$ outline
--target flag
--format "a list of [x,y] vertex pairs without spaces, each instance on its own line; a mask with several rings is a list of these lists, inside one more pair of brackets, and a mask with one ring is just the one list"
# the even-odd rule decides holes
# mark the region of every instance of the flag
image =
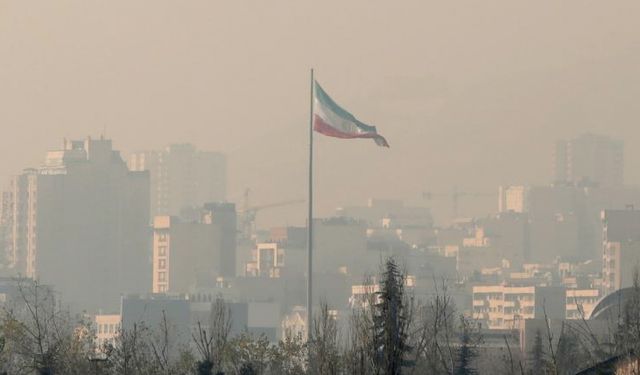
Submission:
[[368,125],[361,122],[350,113],[341,107],[331,99],[316,81],[314,93],[314,118],[313,129],[318,132],[328,136],[347,139],[360,138],[372,138],[378,146],[389,147],[389,145],[384,137],[378,134],[375,126]]

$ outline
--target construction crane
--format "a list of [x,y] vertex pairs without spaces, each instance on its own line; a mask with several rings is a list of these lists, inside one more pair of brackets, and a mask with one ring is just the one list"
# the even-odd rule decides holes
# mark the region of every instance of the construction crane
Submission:
[[459,210],[459,204],[460,198],[465,197],[483,197],[495,195],[495,193],[483,192],[473,192],[459,191],[457,187],[454,187],[451,193],[433,193],[429,191],[422,191],[422,198],[429,201],[436,197],[450,197],[452,204],[452,215],[453,219],[458,218]]
[[255,224],[257,212],[262,210],[286,206],[306,202],[302,199],[289,200],[254,206],[250,206],[249,201],[249,197],[250,189],[247,188],[244,193],[243,209],[239,212],[240,216],[240,227],[242,235],[246,239],[252,239],[255,232],[256,226]]

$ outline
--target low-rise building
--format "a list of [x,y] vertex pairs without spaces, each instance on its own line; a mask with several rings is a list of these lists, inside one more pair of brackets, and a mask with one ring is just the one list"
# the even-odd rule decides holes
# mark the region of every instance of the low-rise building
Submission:
[[98,314],[100,315],[95,315],[93,319],[95,331],[95,339],[96,351],[100,352],[104,352],[108,346],[115,346],[117,338],[120,332],[121,320],[121,314]]
[[236,228],[236,219],[235,206],[231,204],[220,204],[207,204],[203,207],[200,220],[196,222],[186,222],[174,216],[155,216],[153,226],[153,265],[152,292],[157,293],[186,293],[190,287],[200,282],[214,279],[221,276],[235,276]]
[[598,289],[566,289],[566,296],[567,300],[566,307],[566,319],[586,319],[590,316],[598,301],[600,294]]
[[486,286],[473,286],[473,317],[481,322],[484,327],[491,329],[517,329],[523,320],[543,317],[564,319],[566,312],[566,297],[565,288],[558,287],[519,286],[499,285],[490,285]]

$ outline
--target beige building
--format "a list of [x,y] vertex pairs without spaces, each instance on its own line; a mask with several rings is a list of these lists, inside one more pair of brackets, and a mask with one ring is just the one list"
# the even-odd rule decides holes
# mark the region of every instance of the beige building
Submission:
[[255,250],[255,260],[251,266],[247,268],[248,274],[261,277],[280,277],[280,270],[284,267],[285,253],[284,249],[280,248],[279,244],[274,242],[268,242],[264,243],[258,243]]
[[116,308],[122,293],[147,291],[149,271],[149,180],[147,172],[131,172],[117,150],[113,149],[112,140],[87,138],[83,140],[64,140],[61,148],[47,152],[44,162],[38,169],[28,169],[14,178],[2,197],[0,220],[3,235],[2,242],[9,273],[36,278],[55,287],[72,306],[88,311]]
[[633,285],[633,279],[634,271],[640,268],[640,210],[630,209],[625,210],[604,210],[601,215],[603,226],[603,267],[602,271],[603,279],[603,295],[609,294],[619,289]]
[[94,315],[95,339],[96,350],[99,352],[103,352],[108,345],[116,345],[116,339],[120,331],[121,315],[111,314],[109,315]]
[[566,296],[567,300],[566,305],[566,319],[587,319],[597,304],[600,296],[599,290],[595,289],[566,289]]
[[349,299],[349,306],[352,308],[365,308],[369,307],[372,302],[376,303],[379,302],[379,297],[378,293],[380,292],[380,285],[376,283],[374,284],[353,285],[351,289],[352,290],[351,295]]
[[587,133],[570,140],[561,140],[556,143],[554,158],[554,183],[585,184],[590,184],[603,187],[622,186],[624,182],[624,145],[622,140],[615,140],[605,136]]
[[21,174],[12,178],[7,189],[2,195],[0,218],[0,245],[4,251],[5,267],[17,274],[32,278],[36,277],[36,266],[35,261],[37,240],[36,231],[38,180],[38,171],[34,169],[27,169]]
[[221,231],[219,227],[198,223],[183,223],[179,218],[172,216],[155,216],[153,226],[153,293],[174,293],[187,292],[191,286],[197,283],[199,277],[206,279],[214,279],[219,272],[221,247],[220,245]]
[[173,144],[160,151],[151,151],[137,152],[130,155],[129,162],[130,169],[136,171],[149,171],[150,175],[151,195],[151,215],[181,215],[185,209],[191,209],[199,207],[208,202],[220,202],[226,200],[226,157],[221,153],[196,150],[195,146],[191,144]]
[[498,212],[508,212],[523,213],[527,211],[528,199],[528,188],[521,185],[515,186],[499,186],[499,193]]
[[341,207],[336,210],[336,216],[356,219],[360,221],[366,222],[368,226],[377,227],[384,226],[385,221],[388,228],[390,223],[392,228],[412,227],[417,228],[431,228],[433,224],[433,219],[429,208],[413,206],[407,206],[400,200],[378,199],[370,198],[365,206],[357,206]]
[[202,212],[201,220],[197,222],[184,222],[173,216],[155,216],[153,226],[153,266],[152,287],[153,293],[186,293],[190,288],[199,283],[206,283],[214,281],[219,276],[235,276],[235,206],[231,204],[214,204],[206,205]]
[[314,225],[314,268],[316,273],[333,273],[345,271],[350,274],[360,276],[376,268],[379,264],[379,257],[368,254],[367,249],[367,227],[364,222],[346,218],[337,217],[321,220],[316,219]]
[[497,285],[473,286],[473,317],[481,322],[487,329],[517,329],[524,319],[543,318],[545,315],[550,318],[564,319],[566,314],[566,296],[564,288],[554,287],[519,286]]
[[[368,308],[371,302],[377,303],[381,300],[379,294],[381,290],[381,285],[372,278],[371,283],[367,284],[351,285],[351,295],[349,298],[349,306],[352,308]],[[417,285],[417,281],[415,275],[405,275],[404,284],[407,289],[414,290]]]

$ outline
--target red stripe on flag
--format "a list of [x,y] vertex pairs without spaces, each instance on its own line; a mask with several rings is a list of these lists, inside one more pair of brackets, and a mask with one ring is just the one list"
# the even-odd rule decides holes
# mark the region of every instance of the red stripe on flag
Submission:
[[386,147],[390,147],[389,146],[385,138],[375,133],[364,133],[360,134],[348,133],[341,131],[333,127],[324,121],[317,113],[314,117],[314,130],[322,134],[327,136],[345,139],[368,138],[374,139],[378,145]]

